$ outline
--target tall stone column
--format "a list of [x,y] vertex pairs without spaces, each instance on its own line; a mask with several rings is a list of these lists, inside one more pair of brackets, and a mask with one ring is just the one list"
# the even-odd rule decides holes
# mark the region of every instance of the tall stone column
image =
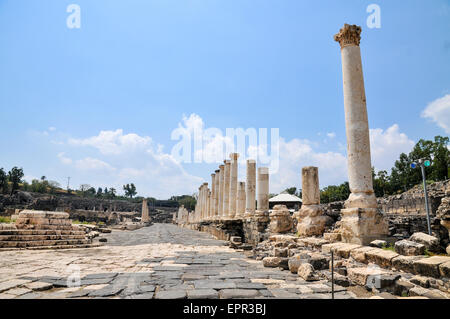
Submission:
[[255,212],[255,206],[256,202],[255,198],[256,184],[256,161],[254,160],[249,160],[251,159],[247,160],[246,175],[246,203],[245,218],[247,218],[252,217]]
[[383,215],[377,212],[377,201],[373,190],[368,119],[360,47],[361,27],[354,25],[345,24],[343,28],[333,38],[340,43],[341,49],[345,117],[347,141],[347,155],[349,183],[351,194],[345,203],[345,207],[342,211],[342,218],[339,225],[343,241],[365,245],[376,239],[388,236],[388,228],[387,223]]
[[320,205],[320,197],[318,167],[309,166],[309,167],[302,167],[302,208],[294,215],[298,221],[297,228],[299,236],[319,236],[323,234],[326,227],[327,217],[323,215],[323,211]]
[[142,205],[141,222],[146,223],[150,222],[150,220],[148,208],[147,199],[143,199]]
[[207,187],[206,192],[206,213],[205,220],[209,220],[210,218],[209,214],[210,210],[211,198],[211,192]]
[[230,156],[231,160],[230,169],[230,185],[229,206],[229,216],[230,218],[234,218],[236,214],[237,198],[238,176],[238,161],[239,154],[237,153],[231,153]]
[[241,219],[244,217],[246,204],[246,199],[245,182],[239,182],[238,185],[237,196],[236,213],[235,218]]
[[225,167],[224,165],[220,165],[219,168],[219,193],[218,212],[218,219],[223,219],[223,215],[224,197],[224,171]]
[[196,220],[198,222],[203,213],[203,183],[199,188],[199,209],[197,213]]
[[214,214],[213,219],[216,220],[218,219],[219,213],[219,200],[220,184],[220,180],[219,182],[220,176],[220,170],[215,170],[215,185],[214,204]]
[[259,167],[258,169],[257,190],[257,214],[266,213],[268,214],[269,206],[269,169],[266,167]]
[[230,169],[231,161],[229,160],[224,160],[225,167],[224,170],[224,185],[223,212],[224,219],[229,218],[229,214],[230,186]]
[[208,205],[208,195],[209,191],[208,187],[208,183],[204,183],[203,186],[203,213],[201,219],[201,221],[205,221],[207,217]]
[[211,174],[211,190],[210,207],[208,213],[208,219],[210,219],[210,220],[214,218],[215,213],[214,208],[215,210],[215,200],[216,185],[215,180],[216,174],[212,173],[214,174]]

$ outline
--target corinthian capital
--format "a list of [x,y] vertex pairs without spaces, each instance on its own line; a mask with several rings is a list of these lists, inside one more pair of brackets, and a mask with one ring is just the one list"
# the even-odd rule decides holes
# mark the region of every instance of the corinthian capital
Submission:
[[348,46],[354,45],[359,46],[361,37],[360,35],[362,30],[360,26],[344,24],[344,27],[340,29],[339,34],[338,32],[335,36],[334,34],[334,40],[340,43],[341,48]]

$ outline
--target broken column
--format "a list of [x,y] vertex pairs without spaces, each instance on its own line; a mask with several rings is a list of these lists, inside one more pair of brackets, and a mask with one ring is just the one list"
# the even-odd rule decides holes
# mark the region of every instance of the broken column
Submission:
[[342,241],[366,245],[376,239],[388,236],[388,225],[383,215],[377,211],[377,204],[372,182],[370,147],[368,119],[360,49],[361,27],[354,25],[345,24],[343,28],[334,37],[335,41],[339,42],[341,48],[345,117],[347,141],[347,154],[349,185],[351,193],[345,204],[339,224]]
[[237,202],[236,213],[235,218],[240,219],[241,219],[244,217],[246,204],[246,197],[245,186],[245,182],[239,182],[238,186],[237,195]]
[[286,233],[291,231],[293,227],[293,220],[290,214],[290,212],[286,205],[275,205],[275,206],[270,214],[270,220],[269,229],[271,233]]
[[255,207],[256,201],[255,201],[256,179],[256,161],[254,160],[247,160],[246,179],[246,203],[245,218],[247,218],[252,217],[255,212]]
[[238,179],[238,162],[237,162],[239,155],[238,153],[231,153],[230,156],[231,160],[230,169],[230,183],[229,204],[229,208],[228,215],[230,218],[234,218],[236,214],[237,195]]
[[224,203],[223,205],[224,199],[224,165],[220,165],[219,168],[219,193],[218,212],[218,220],[223,219],[223,209]]
[[298,222],[297,227],[298,235],[303,237],[312,236],[319,236],[323,234],[325,229],[326,223],[328,219],[323,213],[323,211],[320,205],[320,194],[319,185],[318,168],[316,167],[311,166],[302,168],[302,205],[300,210],[294,214]]
[[150,221],[149,212],[148,210],[147,199],[143,199],[142,204],[141,221],[141,222],[145,223],[149,223]]
[[229,214],[230,184],[230,169],[231,161],[229,160],[224,160],[225,167],[224,170],[224,179],[223,200],[223,218],[225,219],[229,218]]

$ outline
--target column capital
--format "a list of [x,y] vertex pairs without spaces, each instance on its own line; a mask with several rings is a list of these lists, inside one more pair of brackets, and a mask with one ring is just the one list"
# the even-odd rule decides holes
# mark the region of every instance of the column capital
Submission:
[[239,157],[239,153],[230,153],[230,159],[234,161],[238,161],[237,160]]
[[344,27],[340,29],[339,34],[338,32],[335,36],[334,34],[334,40],[340,43],[341,48],[354,45],[355,46],[359,46],[361,38],[361,34],[362,28],[360,27],[361,26],[344,24]]

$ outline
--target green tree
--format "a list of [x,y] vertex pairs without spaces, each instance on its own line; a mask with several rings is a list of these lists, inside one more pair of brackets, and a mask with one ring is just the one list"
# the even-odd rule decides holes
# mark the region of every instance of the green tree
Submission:
[[23,170],[22,168],[13,167],[8,173],[8,179],[11,184],[12,184],[11,189],[11,195],[17,190],[19,189],[19,185],[24,175]]
[[6,194],[8,191],[8,182],[7,175],[3,168],[0,168],[0,189],[3,194]]
[[294,195],[298,194],[297,193],[297,188],[295,187],[291,187],[284,190],[289,194]]
[[123,188],[125,192],[125,196],[132,198],[137,194],[135,185],[133,183],[129,184],[123,185]]
[[96,196],[99,197],[101,197],[103,192],[102,188],[100,186],[97,190]]

